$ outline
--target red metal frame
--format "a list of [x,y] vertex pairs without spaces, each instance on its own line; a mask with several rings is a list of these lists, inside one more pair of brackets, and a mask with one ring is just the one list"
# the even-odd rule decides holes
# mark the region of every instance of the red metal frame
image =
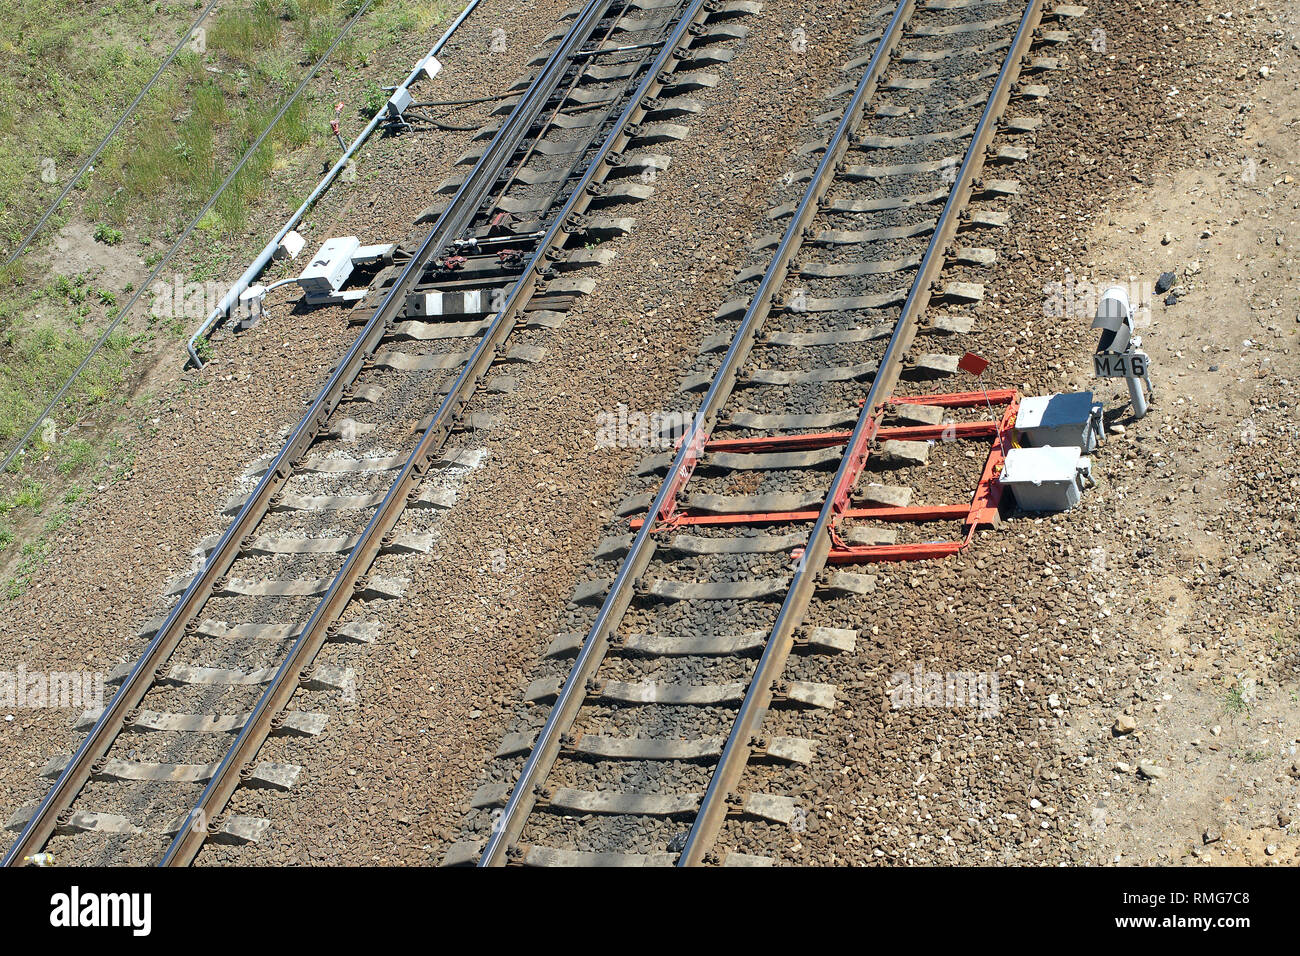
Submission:
[[[1001,420],[978,423],[993,440],[981,477],[968,504],[943,508],[951,517],[964,519],[965,537],[955,541],[857,547],[849,547],[839,539],[836,529],[832,528],[833,543],[827,562],[839,564],[934,559],[952,556],[970,544],[977,529],[997,521],[1001,495],[1001,486],[998,480],[1007,454],[1012,447],[1014,426],[1020,402],[1018,390],[999,390],[986,393],[956,393],[949,395],[926,396],[924,401],[913,398],[905,400],[913,404],[940,405],[944,407],[969,407],[986,402],[990,405],[1006,404]],[[934,520],[929,518],[903,518],[898,520]],[[931,426],[942,431],[946,426]],[[923,509],[889,509],[894,511]]]
[[[1012,446],[1012,432],[1021,399],[1016,389],[941,394],[890,399],[885,406],[921,405],[951,408],[1006,405],[1000,419],[974,422],[880,428],[878,416],[870,419],[841,482],[827,491],[834,496],[835,522],[845,519],[918,522],[962,520],[967,530],[963,540],[860,547],[845,546],[832,526],[833,545],[828,560],[833,563],[858,563],[942,558],[956,553],[969,544],[977,528],[995,522],[1002,492],[998,480],[1006,455]],[[980,480],[968,504],[856,508],[851,506],[852,490],[867,461],[874,440],[952,440],[989,438],[993,440]],[[812,450],[846,444],[854,434],[849,431],[713,440],[699,434],[689,455],[689,465],[672,489],[656,521],[656,532],[687,526],[725,526],[787,523],[816,520],[819,510],[763,513],[707,514],[678,510],[677,503],[698,462],[706,452],[734,452],[749,453]],[[647,519],[638,517],[630,522],[632,529],[639,529]]]

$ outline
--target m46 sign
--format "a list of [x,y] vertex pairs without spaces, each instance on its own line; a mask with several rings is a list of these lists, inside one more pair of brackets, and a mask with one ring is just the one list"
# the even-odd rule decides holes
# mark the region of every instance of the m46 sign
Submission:
[[1094,353],[1094,368],[1095,376],[1101,378],[1145,378],[1149,370],[1149,357],[1143,352],[1115,353],[1103,353]]

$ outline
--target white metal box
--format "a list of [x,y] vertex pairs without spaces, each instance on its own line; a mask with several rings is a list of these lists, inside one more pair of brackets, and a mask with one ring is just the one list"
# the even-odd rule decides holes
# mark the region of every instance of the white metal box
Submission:
[[1048,447],[1038,448],[1014,448],[1007,454],[999,483],[1012,491],[1018,508],[1025,511],[1051,512],[1068,510],[1080,501],[1082,486],[1081,472],[1087,472],[1090,464],[1078,447]]
[[430,54],[421,60],[417,65],[414,71],[415,79],[431,80],[442,70],[442,64],[434,55]]
[[290,259],[296,259],[305,244],[305,238],[297,232],[291,230],[284,237],[278,245],[273,254],[273,259],[277,260]]
[[340,289],[353,271],[352,257],[360,247],[360,240],[354,236],[328,238],[296,281],[304,291],[313,295],[327,295]]
[[1014,424],[1025,444],[1034,447],[1078,447],[1085,453],[1090,453],[1096,449],[1098,431],[1100,430],[1102,406],[1093,402],[1092,392],[1077,392],[1023,398]]
[[406,88],[398,88],[390,97],[386,103],[386,110],[389,117],[395,119],[401,116],[410,106],[413,101],[411,93]]

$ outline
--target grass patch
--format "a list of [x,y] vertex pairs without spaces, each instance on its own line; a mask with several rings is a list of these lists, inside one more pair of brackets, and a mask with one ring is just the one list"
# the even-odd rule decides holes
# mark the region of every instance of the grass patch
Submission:
[[69,477],[83,469],[92,459],[95,452],[92,445],[89,441],[82,439],[68,439],[59,447],[57,470],[59,474],[65,477]]
[[21,559],[13,576],[8,579],[0,590],[0,595],[6,600],[15,600],[24,594],[33,576],[43,564],[49,548],[49,539],[43,534],[41,537],[24,545],[21,550]]
[[[54,543],[54,535],[74,518],[76,505],[86,496],[86,488],[73,482],[65,486],[58,494],[58,508],[46,517],[38,533],[21,545],[13,574],[0,585],[0,601],[12,600],[21,596],[44,563]],[[0,554],[13,549],[18,541],[17,524],[5,523],[6,515],[18,519],[42,516],[51,495],[49,488],[29,477],[24,477],[15,491],[0,500]],[[108,453],[96,473],[92,483],[114,482],[130,469],[135,456],[119,438],[107,441]],[[90,461],[84,454],[92,447],[89,442],[79,440],[67,443],[73,447],[73,454],[64,462],[77,461],[83,466]]]
[[[7,448],[25,432],[43,409],[47,400],[87,356],[95,339],[76,330],[64,331],[50,325],[42,325],[33,329],[10,329],[7,334],[0,334],[0,345],[7,348],[0,366],[0,442]],[[125,378],[135,336],[119,331],[111,336],[68,393],[68,403],[84,413],[125,399],[117,393]],[[45,452],[53,441],[33,445],[35,453]]]
[[21,484],[18,490],[10,495],[0,499],[0,515],[7,515],[23,508],[33,514],[39,514],[44,508],[46,497],[44,488],[37,482],[30,478],[25,478]]
[[[143,215],[158,222],[183,222],[182,209],[192,214],[218,188],[233,165],[264,130],[306,70],[329,46],[347,18],[335,0],[294,0],[290,2],[256,1],[218,12],[207,29],[203,50],[188,50],[177,57],[172,74],[142,111],[132,140],[106,153],[91,191],[94,209],[118,226]],[[206,232],[219,235],[242,230],[250,205],[268,191],[268,175],[286,156],[311,141],[324,142],[328,130],[309,94],[296,100],[263,145],[254,154],[199,225]],[[357,53],[344,42],[332,60],[343,67],[355,64]]]
[[1230,716],[1240,716],[1248,713],[1249,709],[1241,687],[1237,686],[1227,690],[1222,701],[1222,710]]

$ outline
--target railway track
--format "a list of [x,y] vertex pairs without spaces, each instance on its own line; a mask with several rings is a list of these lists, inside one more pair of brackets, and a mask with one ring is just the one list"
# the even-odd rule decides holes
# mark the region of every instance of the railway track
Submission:
[[313,664],[326,642],[369,642],[381,635],[380,611],[403,598],[404,579],[371,573],[378,556],[424,553],[432,548],[431,522],[454,501],[455,478],[475,461],[471,432],[483,424],[467,411],[472,398],[511,387],[510,364],[541,361],[545,335],[596,281],[576,272],[608,261],[598,241],[631,228],[632,218],[612,214],[651,195],[653,170],[666,164],[653,145],[686,134],[677,120],[700,108],[687,94],[717,81],[705,68],[730,59],[725,43],[746,33],[734,20],[758,7],[743,0],[591,0],[562,20],[531,78],[519,81],[498,125],[479,134],[483,144],[461,159],[469,171],[446,182],[419,222],[431,224],[424,239],[399,248],[397,264],[379,275],[355,314],[365,325],[278,454],[253,470],[254,489],[227,507],[233,521],[223,535],[202,544],[194,575],[176,586],[171,611],[141,632],[150,642],[141,658],[115,676],[122,684],[103,711],[82,718],[89,735],[71,758],[54,758],[43,773],[55,780],[45,799],[10,822],[22,831],[3,861],[14,866],[44,850],[64,863],[187,865],[207,841],[256,842],[270,823],[268,819],[224,812],[236,787],[292,788],[302,768],[256,760],[269,735],[315,735],[323,730],[324,716],[288,704],[300,691],[349,691],[347,671]]
[[[997,131],[1014,138],[1038,127],[1034,116],[1003,115],[1013,95],[1028,101],[1046,92],[1020,73],[1054,69],[1051,56],[1028,59],[1041,20],[1079,15],[1080,8],[1061,7],[1045,14],[1041,0],[907,0],[878,14],[879,29],[860,39],[864,55],[844,67],[853,81],[832,91],[815,139],[797,152],[813,167],[794,174],[770,218],[782,231],[760,240],[737,280],[738,296],[718,309],[718,329],[681,385],[688,424],[674,435],[677,449],[644,459],[619,514],[628,520],[600,545],[587,579],[578,587],[485,783],[474,796],[462,839],[447,852],[445,864],[604,865],[766,864],[769,858],[716,846],[726,820],[788,827],[802,810],[788,794],[739,786],[750,763],[800,768],[815,759],[817,714],[834,706],[835,685],[785,676],[792,655],[802,662],[851,648],[856,631],[807,624],[818,595],[871,593],[876,577],[830,566],[953,553],[998,512],[987,481],[996,466],[1006,423],[1001,407],[990,423],[982,394],[902,400],[894,394],[902,380],[940,381],[958,370],[953,346],[971,326],[959,306],[983,295],[977,283],[938,281],[946,265],[987,266],[993,254],[970,241],[981,229],[1005,226],[1005,213],[971,206],[971,200],[1014,194],[1016,182],[985,177],[986,165],[1024,158],[1023,146],[991,147]],[[952,507],[914,506],[913,487],[939,437],[986,442],[975,472],[986,479],[972,499]],[[955,523],[960,537],[934,545],[904,521]],[[1061,42],[1063,31],[1047,29],[1038,42]],[[944,299],[955,306],[950,314],[930,310]]]

